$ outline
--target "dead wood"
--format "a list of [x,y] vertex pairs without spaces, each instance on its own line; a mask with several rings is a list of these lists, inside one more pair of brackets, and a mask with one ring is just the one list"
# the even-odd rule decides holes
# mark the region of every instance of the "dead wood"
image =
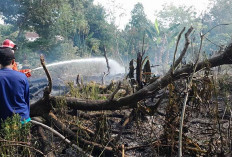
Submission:
[[[65,141],[63,142],[65,142],[69,144],[74,148],[86,156],[91,157],[92,157],[92,156],[83,151],[81,148],[74,144],[72,144],[70,140],[69,140],[57,131],[51,128],[46,125],[36,121],[32,120],[30,121],[35,124],[40,126],[49,130],[59,137]],[[54,114],[50,113],[48,117],[51,118],[55,118],[56,120],[56,116]],[[60,123],[55,123],[58,124]]]
[[185,27],[184,27],[181,32],[180,32],[178,36],[176,45],[174,53],[173,62],[172,69],[169,70],[175,71],[174,70],[175,66],[174,65],[177,51],[178,45],[179,47],[179,42],[182,34],[185,30]]
[[120,131],[117,136],[114,140],[116,143],[119,141],[123,131],[127,124],[134,118],[134,115],[135,113],[133,109],[132,111],[128,117],[127,117],[123,123],[120,128]]
[[106,60],[107,68],[107,76],[110,72],[110,68],[108,59],[106,55],[106,47],[104,45],[104,56]]
[[[78,117],[83,118],[87,120],[94,118],[96,118],[101,116],[104,114],[101,112],[91,114],[80,111],[78,111]],[[126,116],[124,114],[112,113],[104,113],[105,116],[108,117],[123,118]]]
[[[170,71],[156,81],[148,85],[131,95],[121,98],[117,100],[94,100],[96,101],[88,100],[83,100],[76,98],[70,97],[54,96],[50,96],[50,100],[53,104],[57,104],[57,100],[65,100],[67,104],[67,106],[71,108],[71,109],[82,110],[94,111],[107,110],[117,110],[125,106],[134,107],[136,106],[137,102],[138,102],[146,98],[150,97],[151,93],[155,94],[156,93],[160,90],[167,86],[170,83],[179,79],[184,78],[190,75],[193,71],[193,69],[194,65],[190,64],[188,64],[178,69],[176,69],[172,75]],[[228,64],[232,64],[232,44],[230,44],[221,55],[214,57],[210,59],[199,62],[197,66],[196,67],[196,72],[207,67],[208,68],[216,67],[216,66]],[[41,108],[42,104],[37,102],[37,103]],[[33,111],[33,106],[32,109]]]
[[139,51],[137,54],[137,59],[136,74],[136,80],[138,84],[138,89],[141,89],[142,87],[142,55]]
[[144,149],[146,147],[150,147],[150,144],[146,144],[148,145],[140,145],[128,147],[125,147],[126,152],[127,151],[129,150],[140,149]]
[[51,92],[52,88],[52,80],[50,74],[47,69],[45,65],[45,63],[43,55],[41,55],[40,58],[41,64],[46,74],[48,81],[48,86],[44,89],[44,93],[43,98],[42,98],[36,102],[34,104],[30,105],[30,113],[32,117],[36,116],[40,116],[47,115],[50,111],[52,108],[52,107],[49,101],[49,96]]
[[30,113],[31,117],[39,116],[43,116],[48,114],[52,108],[52,106],[50,104],[49,100],[43,97],[44,98],[42,98],[36,102],[30,105]]
[[76,78],[76,85],[80,87],[81,86],[80,79],[80,75],[78,74]]
[[47,115],[46,120],[50,122],[51,123],[53,123],[56,128],[58,132],[62,132],[67,138],[72,139],[75,141],[77,138],[78,140],[78,141],[82,146],[86,146],[90,145],[92,146],[99,151],[103,150],[103,148],[106,152],[111,153],[113,152],[113,148],[109,147],[106,147],[98,143],[86,140],[78,136],[78,138],[76,134],[77,133],[75,133],[71,130],[63,123],[58,119],[54,113],[50,112],[48,116]]
[[110,132],[114,134],[119,134],[121,132],[122,135],[129,134],[135,134],[135,131],[127,130],[129,131],[125,130],[124,131],[118,130],[111,130]]
[[174,59],[173,65],[173,69],[175,69],[180,63],[182,59],[186,53],[189,45],[190,43],[190,42],[189,38],[188,38],[193,29],[193,27],[190,27],[186,33],[185,34],[185,44],[183,50],[182,50],[180,55],[176,61]]
[[95,132],[86,127],[85,127],[81,125],[77,126],[72,126],[69,128],[73,131],[77,131],[81,129],[82,130],[87,132],[91,135],[93,136],[95,133]]
[[40,126],[38,126],[38,131],[41,141],[40,139],[41,145],[42,148],[41,148],[44,153],[44,154],[48,154],[48,153],[45,152],[49,151],[50,151],[50,152],[49,155],[50,157],[54,157],[55,156],[53,151],[51,151],[49,150],[52,150],[50,143],[50,142],[44,132],[44,129]]
[[101,93],[105,93],[109,90],[110,90],[114,87],[115,83],[114,81],[110,81],[112,82],[104,88],[102,90],[101,88]]
[[52,80],[50,74],[45,65],[45,61],[43,55],[41,55],[40,58],[41,64],[45,72],[48,79],[48,85],[45,89],[44,93],[44,97],[48,96],[51,92],[52,88]]
[[[164,76],[159,78],[131,95],[123,97],[119,99],[114,99],[115,94],[116,94],[120,87],[119,83],[118,87],[108,100],[84,100],[76,98],[70,97],[54,96],[50,96],[52,81],[48,72],[46,74],[50,83],[49,84],[44,93],[44,97],[35,103],[31,105],[31,116],[39,115],[44,117],[49,122],[55,124],[56,129],[60,132],[64,133],[65,137],[73,139],[77,139],[77,135],[56,117],[56,115],[52,112],[52,106],[56,107],[60,101],[64,101],[70,109],[75,110],[97,111],[106,110],[118,110],[124,108],[132,108],[137,107],[138,102],[147,98],[153,97],[166,87],[172,82],[185,78],[191,75],[194,71],[198,71],[205,68],[210,68],[226,64],[232,64],[232,43],[225,50],[222,54],[213,58],[200,62],[196,65],[190,64],[180,67],[182,68],[172,70],[170,69]],[[82,146],[90,145],[99,150],[104,150],[111,153],[114,151],[113,147],[104,146],[101,144],[78,137],[78,140]],[[182,58],[187,50],[189,41],[188,40],[188,35],[186,35],[186,44],[180,56],[174,64],[172,68],[176,68]],[[123,124],[118,135],[117,141],[120,137],[126,124],[130,121],[131,117],[130,115]],[[150,108],[155,112],[163,99],[163,95],[155,105]],[[44,65],[44,70],[46,71],[46,66]],[[44,60],[40,62],[44,64]],[[88,132],[91,134],[94,132]]]
[[105,72],[103,73],[102,82],[103,86],[105,83],[104,82],[104,78],[108,75],[110,74],[110,68],[108,59],[106,55],[106,48],[104,45],[104,55],[106,62],[107,68],[107,72]]
[[121,85],[121,82],[119,81],[116,89],[115,90],[108,99],[109,101],[113,100],[115,96],[119,90]]
[[[44,127],[48,129],[58,136],[63,139],[66,143],[71,144],[71,146],[81,152],[87,156],[92,156],[88,154],[84,152],[83,152],[82,148],[79,147],[74,144],[71,143],[66,137],[76,140],[77,138],[79,142],[83,147],[91,145],[93,148],[98,150],[98,152],[107,152],[112,154],[113,152],[113,148],[99,144],[95,142],[89,141],[78,136],[64,124],[60,121],[52,111],[52,106],[50,100],[50,95],[52,87],[52,81],[49,73],[45,65],[44,59],[42,55],[40,59],[43,67],[47,76],[49,83],[47,87],[45,88],[43,98],[31,105],[31,116],[34,116],[39,115],[46,119],[47,122],[54,125],[57,130],[55,130],[47,126],[42,123],[32,120],[30,121],[37,125]],[[117,88],[110,97],[109,102],[113,100],[115,95],[120,88],[121,83],[119,82]],[[41,135],[45,142],[47,140],[43,133],[43,132],[40,128]],[[65,136],[59,133],[60,132],[64,133]],[[93,131],[88,131],[92,133],[93,135]],[[89,128],[85,128],[86,131]]]
[[134,71],[135,69],[133,63],[134,65],[133,60],[133,58],[129,63],[129,72],[127,76],[128,77],[131,79],[134,79]]
[[5,144],[1,146],[0,147],[9,147],[13,146],[22,147],[29,148],[29,149],[34,151],[40,154],[44,157],[47,157],[43,154],[44,153],[39,150],[29,145],[17,143],[16,144],[14,140],[14,143],[9,144]]
[[125,155],[124,143],[123,145],[122,143],[122,157],[126,156]]
[[149,59],[148,59],[144,66],[143,73],[145,83],[148,83],[150,80],[151,76],[152,72],[151,74],[151,68]]

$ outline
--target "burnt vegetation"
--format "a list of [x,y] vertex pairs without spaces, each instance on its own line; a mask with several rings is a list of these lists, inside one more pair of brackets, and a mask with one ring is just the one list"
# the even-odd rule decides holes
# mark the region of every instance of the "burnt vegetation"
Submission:
[[[231,127],[230,90],[231,82],[228,74],[217,70],[217,67],[232,63],[232,44],[229,45],[216,56],[202,60],[199,58],[202,50],[200,44],[195,62],[179,66],[189,47],[190,42],[189,37],[193,29],[192,27],[185,32],[185,44],[178,58],[174,57],[172,66],[168,72],[162,76],[154,76],[151,72],[151,66],[144,50],[137,53],[137,60],[131,60],[130,65],[130,70],[125,79],[105,85],[92,82],[84,84],[77,81],[77,84],[69,83],[69,92],[62,96],[55,96],[51,95],[52,85],[52,80],[47,69],[43,56],[40,59],[48,79],[48,85],[44,90],[44,94],[42,98],[31,105],[31,112],[33,128],[31,129],[32,139],[31,147],[41,152],[30,149],[30,153],[39,156],[65,156],[69,155],[74,156],[183,156],[230,156],[232,148]],[[177,40],[180,40],[184,29],[179,35]],[[201,40],[204,40],[204,35],[201,35]],[[177,41],[176,47],[179,46]]]
[[[0,0],[0,40],[11,39],[20,47],[15,53],[17,62],[22,63],[22,69],[31,67],[34,81],[31,85],[31,123],[24,126],[20,125],[18,115],[6,120],[0,131],[0,156],[56,156],[60,157],[73,156],[142,156],[231,156],[232,145],[231,130],[231,90],[232,86],[231,77],[232,51],[231,35],[232,31],[232,0],[210,0],[209,6],[206,11],[201,13],[192,6],[178,6],[166,3],[161,11],[155,12],[157,19],[149,20],[146,15],[142,3],[137,3],[131,11],[131,20],[120,30],[116,20],[115,8],[120,8],[114,0],[108,2],[113,9],[109,11],[100,5],[95,5],[94,0]],[[67,65],[49,69],[47,63],[63,62],[81,59],[91,59],[104,56],[104,64],[99,66],[95,65],[90,68]],[[107,79],[111,78],[110,71],[114,68],[109,66],[112,58],[129,70],[121,79],[113,79],[109,83]],[[89,81],[86,76],[91,70],[95,72],[93,81]],[[72,81],[60,86],[57,80],[63,79]],[[157,1],[150,1],[151,5],[158,5]],[[34,34],[37,38],[31,38],[28,34]],[[42,65],[43,71],[35,71]],[[96,84],[96,73],[100,75]],[[124,12],[116,13],[123,17]],[[38,82],[39,78],[44,83]],[[64,72],[73,73],[69,75]],[[44,78],[40,78],[43,74]]]

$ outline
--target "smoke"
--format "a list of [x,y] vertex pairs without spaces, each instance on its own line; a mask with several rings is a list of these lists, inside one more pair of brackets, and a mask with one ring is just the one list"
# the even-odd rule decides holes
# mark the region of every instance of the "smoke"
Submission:
[[[107,72],[107,67],[105,58],[88,58],[84,59],[78,59],[62,61],[54,63],[48,64],[46,66],[53,77],[58,78],[64,78],[62,79],[76,77],[78,74],[84,76],[102,76],[104,72]],[[119,63],[112,59],[109,59],[110,73],[110,75],[113,75],[125,73],[125,68],[119,64]],[[45,76],[42,67],[37,67],[39,68],[32,69],[32,76],[36,78],[37,77]]]

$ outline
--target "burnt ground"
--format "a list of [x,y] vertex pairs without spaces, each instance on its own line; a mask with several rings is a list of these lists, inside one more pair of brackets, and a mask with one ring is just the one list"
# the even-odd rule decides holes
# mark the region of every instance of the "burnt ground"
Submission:
[[[93,146],[86,144],[77,143],[87,152],[95,156],[122,156],[122,146],[124,146],[126,156],[134,156],[138,157],[151,156],[177,156],[180,113],[182,108],[184,95],[182,91],[183,84],[179,82],[178,88],[173,92],[175,96],[170,96],[170,90],[165,91],[166,95],[164,99],[155,112],[151,112],[149,107],[157,104],[158,98],[153,101],[149,99],[139,104],[137,109],[126,109],[115,111],[89,112],[75,111],[75,116],[71,116],[67,113],[70,112],[68,108],[62,108],[56,111],[56,115],[81,138],[101,144],[103,148],[107,146],[116,149],[107,153],[106,149],[95,150]],[[230,156],[232,146],[231,129],[231,111],[230,107],[231,97],[229,93],[232,86],[230,79],[227,79],[227,81],[212,85],[212,80],[210,86],[205,86],[204,78],[196,81],[196,91],[190,95],[185,116],[183,140],[183,156]],[[53,151],[56,156],[82,156],[74,150],[62,143],[58,137],[53,137],[50,142],[53,148],[49,152]],[[132,117],[127,124],[123,127],[124,124],[128,117]],[[214,88],[218,90],[214,93]],[[46,133],[52,135],[47,130]],[[172,109],[170,111],[170,103]]]

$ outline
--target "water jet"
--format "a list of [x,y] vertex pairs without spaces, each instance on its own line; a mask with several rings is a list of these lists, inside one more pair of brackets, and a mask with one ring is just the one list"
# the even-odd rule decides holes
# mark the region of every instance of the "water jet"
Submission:
[[[86,82],[93,81],[100,83],[101,83],[102,76],[105,74],[103,73],[108,71],[105,58],[88,58],[84,59],[77,59],[57,62],[49,64],[45,64],[52,78],[53,86],[53,90],[52,94],[56,94],[61,92],[64,91],[63,87],[68,83],[66,82],[74,81],[74,83],[77,76],[79,74],[84,83]],[[47,81],[46,76],[42,67],[38,67],[33,69],[32,70],[32,75],[29,79],[31,87],[30,88],[32,97],[30,98],[33,98],[35,94],[41,97],[43,92],[44,91],[40,90],[47,84]],[[105,79],[105,83],[107,84],[112,80],[117,80],[122,79],[125,73],[125,68],[122,66],[116,61],[112,59],[109,59],[110,73]],[[38,91],[43,91],[40,93]],[[58,87],[60,87],[60,91],[59,89]]]

